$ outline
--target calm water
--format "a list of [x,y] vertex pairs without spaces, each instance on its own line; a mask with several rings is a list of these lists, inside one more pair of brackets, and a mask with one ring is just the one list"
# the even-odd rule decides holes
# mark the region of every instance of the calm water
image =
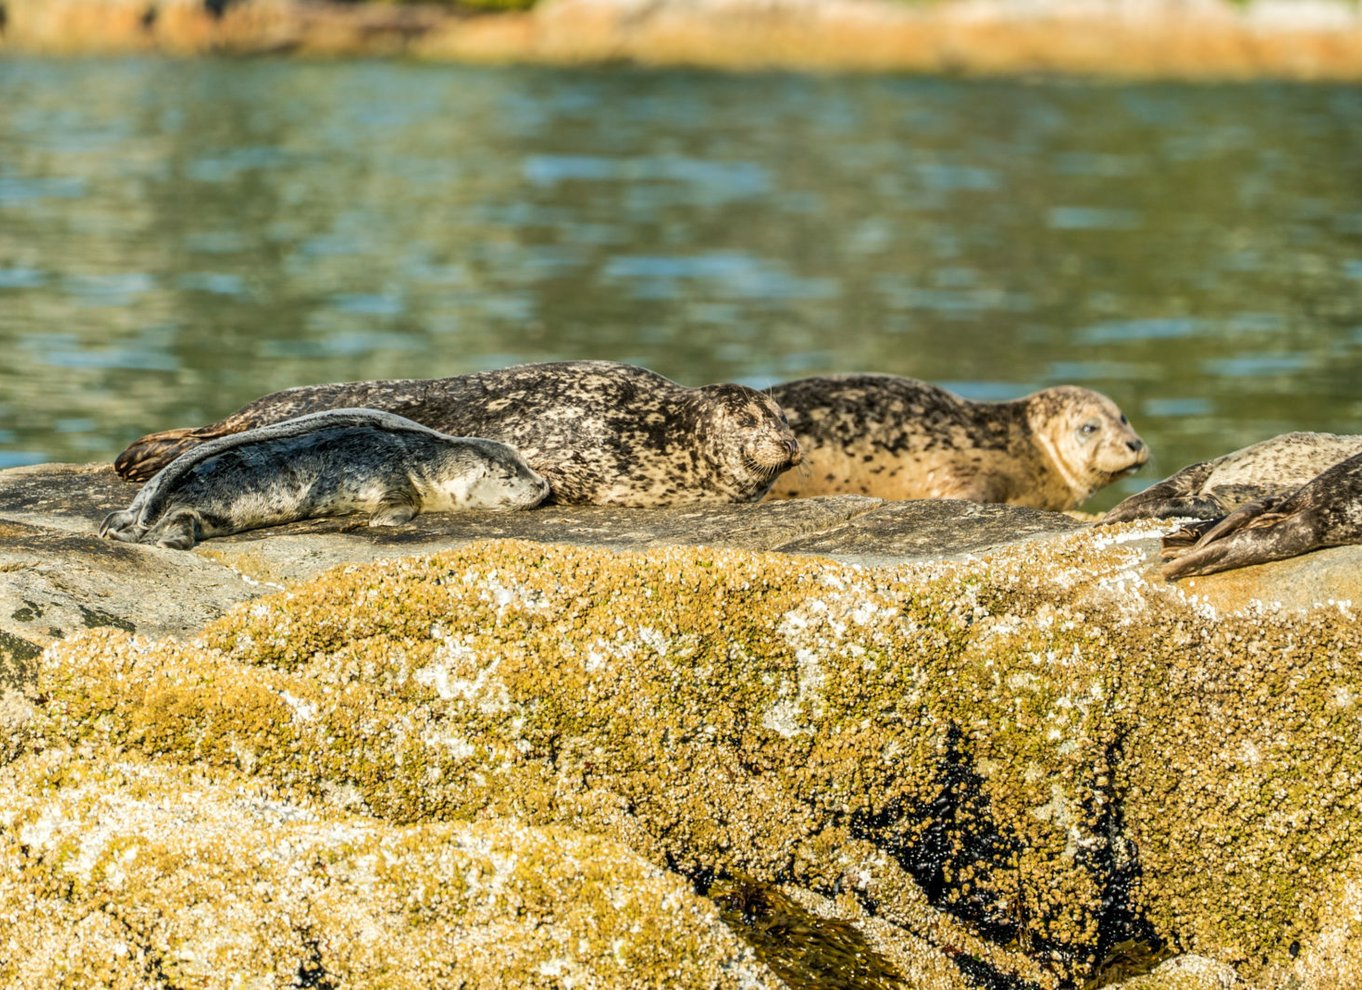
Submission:
[[1292,427],[1362,433],[1362,89],[1271,85],[1181,87],[464,68],[370,62],[176,61],[0,61],[0,465],[109,458],[143,431],[209,421],[268,391],[304,382],[448,375],[525,361],[593,356],[641,363],[689,384],[731,379],[757,385],[829,370],[878,370],[928,378],[978,398],[1008,398],[1059,381],[1085,384],[1113,395],[1154,448],[1152,465],[1096,507],[1183,465]]

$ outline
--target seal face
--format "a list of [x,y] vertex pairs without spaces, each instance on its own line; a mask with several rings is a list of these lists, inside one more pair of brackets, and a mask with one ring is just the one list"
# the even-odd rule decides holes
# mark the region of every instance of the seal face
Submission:
[[771,497],[784,498],[840,493],[862,494],[889,499],[954,498],[1060,510],[1073,508],[1100,489],[1148,460],[1148,450],[1115,404],[1103,394],[1073,386],[1052,387],[1009,402],[973,402],[925,381],[886,375],[863,374],[812,377],[772,387],[770,394],[784,408],[804,454],[805,467],[778,478]]
[[800,459],[797,445],[779,407],[761,392],[731,383],[689,389],[646,369],[601,360],[526,365],[442,379],[378,381],[306,386],[266,395],[217,423],[197,429],[171,430],[141,438],[120,455],[115,466],[121,476],[135,480],[147,477],[179,453],[207,440],[318,410],[358,406],[388,410],[450,435],[484,437],[510,444],[550,483],[553,501],[562,504],[606,504],[641,506],[713,501],[757,501],[768,491],[774,478]]
[[1171,561],[1163,569],[1168,580],[1207,574],[1292,557],[1322,548],[1362,543],[1362,453],[1338,462],[1290,494],[1251,501],[1218,520],[1185,527],[1164,540],[1163,557]]
[[397,415],[371,409],[347,408],[306,415],[201,443],[171,462],[138,491],[129,509],[109,514],[100,526],[101,537],[189,550],[198,540],[301,519],[369,512],[371,526],[398,526],[421,512],[476,508],[500,510],[530,508],[548,496],[548,485],[513,448],[493,440],[446,436]]
[[1121,502],[1102,517],[1102,524],[1145,518],[1188,517],[1207,520],[1219,518],[1253,501],[1286,496],[1338,462],[1362,452],[1362,436],[1307,432],[1292,432],[1264,440],[1214,459],[1191,465]]

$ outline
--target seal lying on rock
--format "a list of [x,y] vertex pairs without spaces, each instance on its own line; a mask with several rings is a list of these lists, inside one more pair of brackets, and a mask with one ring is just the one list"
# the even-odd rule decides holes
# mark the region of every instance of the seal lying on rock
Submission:
[[1202,523],[1181,529],[1164,540],[1163,557],[1172,561],[1164,567],[1164,574],[1170,580],[1232,569],[1295,556],[1326,547],[1362,543],[1362,453],[1339,462],[1288,495],[1261,499],[1242,506],[1219,521]]
[[1276,436],[1217,458],[1188,466],[1172,476],[1122,501],[1100,520],[1105,524],[1141,518],[1168,518],[1182,516],[1215,520],[1255,500],[1286,496],[1337,462],[1362,452],[1362,436],[1296,432]]
[[774,386],[769,393],[785,410],[804,453],[806,468],[781,477],[771,497],[784,498],[839,493],[863,494],[891,499],[955,498],[1059,510],[1072,508],[1121,476],[1135,470],[1148,459],[1148,450],[1115,404],[1100,393],[1073,386],[1054,387],[1008,402],[974,402],[920,380],[885,375],[864,374],[814,377]]
[[100,528],[101,537],[189,550],[198,540],[302,519],[370,512],[370,526],[396,526],[423,511],[449,511],[458,508],[516,509],[533,507],[547,497],[549,485],[514,449],[498,441],[443,435],[402,417],[372,409],[337,409],[303,416],[199,444],[171,462],[141,489],[128,509],[108,514]]
[[436,380],[396,380],[305,386],[266,395],[218,422],[202,428],[170,430],[140,438],[119,456],[114,467],[123,478],[143,480],[183,451],[207,440],[322,409],[363,406],[391,411],[450,435],[487,437],[513,445],[550,484],[555,503],[647,506],[706,501],[743,502],[760,500],[780,473],[799,461],[799,449],[779,407],[764,394],[734,383],[687,388],[646,369],[599,360],[526,365]]

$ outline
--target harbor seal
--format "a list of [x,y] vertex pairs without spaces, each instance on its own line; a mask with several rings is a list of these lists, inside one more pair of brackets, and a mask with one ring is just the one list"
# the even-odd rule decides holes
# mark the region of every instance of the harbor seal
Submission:
[[486,437],[512,445],[551,485],[551,500],[560,504],[603,504],[649,506],[695,502],[743,502],[760,500],[780,473],[798,461],[799,449],[779,407],[764,394],[736,383],[687,388],[647,369],[598,360],[526,365],[435,380],[395,380],[304,386],[266,395],[216,423],[201,428],[164,431],[140,438],[119,456],[115,466],[121,477],[136,480],[148,477],[176,455],[203,441],[327,408],[362,406],[391,411],[450,435]]
[[1099,520],[1103,525],[1140,518],[1190,517],[1200,519],[1217,519],[1255,500],[1286,496],[1344,458],[1362,453],[1362,436],[1307,432],[1293,432],[1273,437],[1210,460],[1193,464],[1119,503]]
[[804,453],[806,469],[788,472],[777,481],[771,497],[786,498],[838,493],[862,494],[890,499],[954,498],[1060,510],[1073,508],[1103,487],[1145,463],[1149,451],[1115,404],[1100,393],[1073,386],[1051,387],[1013,401],[976,403],[921,380],[876,374],[817,376],[774,386],[769,393],[784,409]]
[[1170,561],[1162,571],[1169,580],[1201,575],[1287,558],[1328,547],[1362,543],[1362,453],[1338,462],[1290,494],[1259,499],[1238,508],[1218,521],[1195,523],[1164,539],[1163,558]]
[[397,415],[371,409],[347,408],[311,414],[207,441],[179,455],[142,487],[128,509],[108,514],[99,529],[101,537],[188,550],[199,540],[302,519],[369,512],[371,526],[399,526],[420,512],[450,511],[459,508],[526,509],[544,500],[550,487],[513,448],[493,440],[447,436]]

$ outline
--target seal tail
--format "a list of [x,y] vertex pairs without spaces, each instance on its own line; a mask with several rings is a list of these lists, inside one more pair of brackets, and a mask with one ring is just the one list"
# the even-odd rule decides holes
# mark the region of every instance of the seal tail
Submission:
[[135,441],[119,454],[114,463],[115,470],[119,477],[132,481],[146,481],[185,451],[205,441],[237,431],[212,427],[171,429],[146,435]]

